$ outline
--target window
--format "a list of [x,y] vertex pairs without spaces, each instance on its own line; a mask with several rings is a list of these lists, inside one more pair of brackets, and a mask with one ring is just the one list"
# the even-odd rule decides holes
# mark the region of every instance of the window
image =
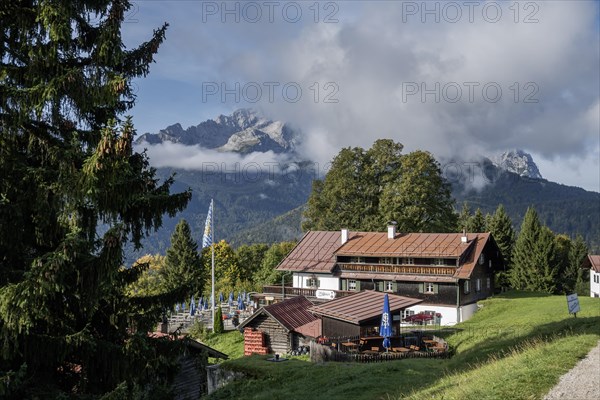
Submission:
[[466,280],[464,283],[464,294],[466,294],[470,293],[470,281]]
[[487,289],[490,289],[491,287],[491,280],[489,277],[486,279],[486,283]]
[[307,286],[309,287],[313,287],[317,288],[320,287],[320,283],[319,279],[313,278],[308,278],[306,281]]
[[594,283],[600,283],[600,275],[598,274],[594,274]]
[[385,290],[388,291],[394,291],[394,286],[393,281],[386,281],[385,284]]
[[351,257],[350,260],[351,263],[364,263],[365,261],[364,257]]
[[490,269],[492,268],[492,260],[490,260],[492,259],[488,260],[488,264]]
[[438,258],[434,259],[433,260],[433,265],[435,265],[440,266],[445,265],[444,259]]
[[425,293],[434,293],[434,284],[432,283],[425,283]]
[[476,292],[480,292],[481,290],[481,279],[479,278],[477,278],[476,283]]
[[356,280],[349,280],[348,283],[348,290],[355,290],[357,289]]
[[482,253],[479,258],[479,263],[480,265],[484,265],[485,259],[485,255]]
[[414,258],[405,258],[403,259],[404,263],[405,264],[410,265],[414,265]]
[[380,259],[380,263],[385,264],[394,264],[394,258],[390,257],[383,257],[381,258]]
[[410,316],[415,314],[416,313],[412,310],[410,310],[406,309],[402,311],[402,319],[404,319]]

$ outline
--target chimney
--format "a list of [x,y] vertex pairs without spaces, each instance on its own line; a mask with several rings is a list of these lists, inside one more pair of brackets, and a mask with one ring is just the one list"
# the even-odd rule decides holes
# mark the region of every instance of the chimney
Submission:
[[348,229],[341,229],[341,243],[342,245],[346,243],[348,240],[348,236],[349,232]]
[[388,236],[387,234],[388,239],[394,239],[396,235],[396,224],[398,224],[394,221],[391,221],[388,226]]
[[468,237],[466,231],[466,229],[463,229],[463,232],[461,238],[461,243],[468,243]]

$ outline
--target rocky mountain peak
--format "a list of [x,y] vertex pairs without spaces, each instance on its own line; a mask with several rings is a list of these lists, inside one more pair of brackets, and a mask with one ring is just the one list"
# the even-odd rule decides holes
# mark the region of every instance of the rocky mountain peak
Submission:
[[491,158],[491,160],[495,166],[504,170],[515,173],[523,177],[542,179],[542,176],[531,155],[523,150],[516,149],[506,151],[499,155]]
[[198,145],[205,148],[221,151],[247,153],[255,151],[263,152],[272,151],[277,153],[286,152],[292,152],[296,147],[298,135],[283,122],[270,120],[252,109],[240,109],[235,111],[230,115],[220,115],[214,119],[205,121],[196,126],[192,126],[184,130],[178,122],[156,133],[145,133],[136,140],[136,144],[146,143],[151,144],[159,144],[165,142],[180,143],[186,145]]

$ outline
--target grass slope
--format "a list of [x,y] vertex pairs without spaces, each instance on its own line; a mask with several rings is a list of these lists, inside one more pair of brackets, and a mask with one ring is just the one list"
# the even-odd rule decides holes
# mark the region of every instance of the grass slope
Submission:
[[481,302],[483,308],[470,320],[456,326],[454,331],[444,334],[456,355],[447,360],[412,359],[376,364],[332,363],[316,364],[294,359],[281,363],[272,363],[259,356],[238,358],[223,363],[223,368],[244,372],[249,378],[228,385],[212,394],[209,399],[249,398],[254,399],[386,399],[539,399],[557,383],[560,376],[571,368],[595,346],[600,338],[600,299],[580,298],[582,311],[575,317],[568,315],[565,297],[513,292]]

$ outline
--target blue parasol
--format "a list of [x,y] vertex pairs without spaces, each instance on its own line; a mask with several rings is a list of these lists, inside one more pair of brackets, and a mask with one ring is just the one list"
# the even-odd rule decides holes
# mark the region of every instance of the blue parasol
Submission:
[[238,310],[242,311],[246,308],[243,300],[241,298],[238,302]]
[[379,332],[380,336],[384,337],[383,346],[387,351],[391,346],[389,337],[392,335],[391,324],[392,319],[389,304],[389,299],[388,294],[385,294],[382,315]]
[[224,302],[224,296],[222,292],[220,292],[219,295],[219,302],[222,303]]
[[192,296],[190,300],[190,312],[189,310],[190,316],[194,316],[196,312],[196,306],[195,301],[193,295]]

